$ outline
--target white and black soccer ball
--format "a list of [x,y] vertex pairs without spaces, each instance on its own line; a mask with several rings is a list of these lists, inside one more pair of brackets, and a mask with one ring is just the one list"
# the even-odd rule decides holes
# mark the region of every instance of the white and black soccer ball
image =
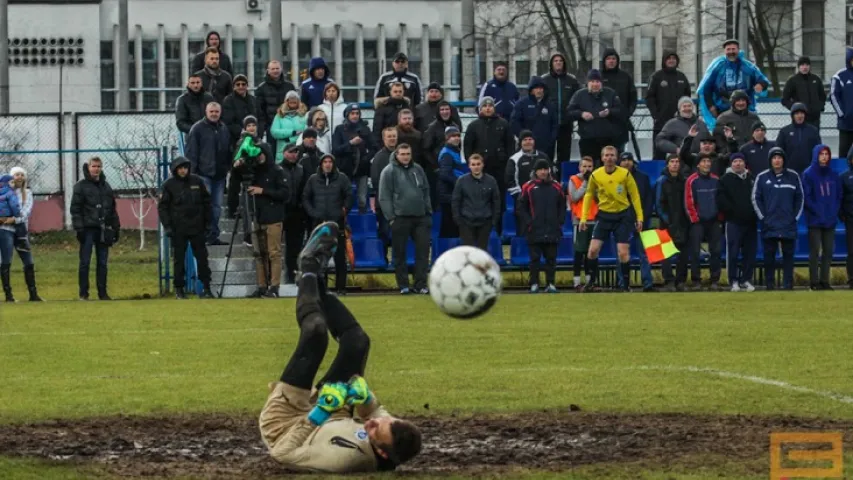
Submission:
[[502,286],[502,278],[499,265],[488,252],[472,246],[459,246],[445,252],[437,258],[432,267],[429,277],[429,290],[433,299],[441,311],[451,317],[461,319],[471,319],[482,315],[494,306],[501,292]]

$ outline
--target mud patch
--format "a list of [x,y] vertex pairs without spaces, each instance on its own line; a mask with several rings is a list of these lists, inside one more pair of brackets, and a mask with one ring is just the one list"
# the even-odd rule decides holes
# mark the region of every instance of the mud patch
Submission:
[[[845,444],[853,443],[853,422],[780,417],[700,416],[677,414],[636,415],[617,415],[565,412],[459,418],[435,417],[411,418],[422,428],[425,442],[422,455],[398,470],[415,473],[437,473],[481,470],[486,465],[491,473],[496,468],[520,468],[558,470],[589,464],[623,462],[640,462],[651,467],[672,464],[680,458],[703,456],[720,456],[733,461],[753,462],[766,457],[770,433],[776,431],[845,431]],[[251,478],[281,475],[285,471],[269,458],[260,438],[255,416],[230,416],[216,414],[166,417],[116,417],[0,426],[0,452],[7,456],[33,457],[60,462],[101,464],[108,472],[124,476]]]

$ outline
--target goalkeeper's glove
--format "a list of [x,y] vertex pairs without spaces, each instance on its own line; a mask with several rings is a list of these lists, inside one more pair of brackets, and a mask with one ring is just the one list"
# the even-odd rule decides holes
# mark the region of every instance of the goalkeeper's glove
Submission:
[[341,409],[345,406],[348,392],[348,385],[339,381],[338,383],[324,384],[319,393],[317,402],[308,415],[308,419],[315,425],[319,426],[326,422],[334,412]]
[[354,376],[348,384],[348,390],[346,403],[352,406],[361,405],[369,403],[372,401],[372,396],[365,379],[360,376]]

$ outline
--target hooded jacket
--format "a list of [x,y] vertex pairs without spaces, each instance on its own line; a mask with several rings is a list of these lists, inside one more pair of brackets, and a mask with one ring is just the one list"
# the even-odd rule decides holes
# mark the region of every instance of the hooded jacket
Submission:
[[[677,112],[674,117],[668,120],[663,126],[660,132],[654,139],[656,148],[666,154],[675,153],[681,146],[684,140],[688,135],[692,125],[697,123],[698,116],[694,115],[689,118],[684,118]],[[704,125],[703,123],[699,123],[701,129]]]
[[807,109],[807,122],[813,122],[819,121],[821,113],[825,110],[825,105],[827,96],[822,79],[811,72],[805,75],[801,74],[799,71],[788,78],[783,88],[781,99],[781,104],[790,110],[795,103],[803,103]]
[[[575,93],[581,89],[581,85],[575,76],[567,72],[567,63],[564,55],[560,53],[554,53],[549,60],[549,73],[545,75],[542,79],[545,83],[551,101],[555,102],[557,106],[557,116],[559,125],[572,127],[573,123],[572,119],[568,113],[568,107],[571,100]],[[554,69],[554,60],[557,58],[562,58],[564,66],[562,73],[556,73]]]
[[[632,75],[620,69],[621,58],[614,48],[606,48],[603,53],[601,59],[601,66],[602,86],[614,90],[619,99],[622,106],[622,110],[616,118],[620,119],[623,125],[627,125],[636,110],[638,97],[637,91]],[[615,56],[617,60],[616,68],[608,70],[605,66],[605,59],[609,56]],[[623,127],[623,134],[627,131]]]
[[116,208],[116,199],[112,188],[106,180],[103,170],[97,180],[92,179],[88,170],[88,163],[83,163],[82,168],[83,179],[79,180],[74,186],[70,209],[72,220],[72,225],[75,231],[81,231],[85,228],[99,228],[103,225],[111,226],[117,233],[120,227],[120,220]]
[[199,92],[194,92],[188,88],[185,92],[179,96],[176,102],[176,125],[179,131],[188,134],[194,124],[205,117],[206,104],[216,101],[213,96],[202,88]]
[[190,161],[185,157],[176,157],[171,164],[171,172],[172,176],[163,183],[158,203],[159,220],[165,229],[179,235],[192,236],[204,234],[212,216],[211,201],[211,196],[200,177],[191,173],[182,178],[177,175],[177,168],[183,165],[190,168]]
[[775,238],[796,239],[797,235],[797,223],[804,207],[804,196],[800,177],[795,171],[787,168],[787,160],[783,165],[783,169],[778,173],[773,172],[771,159],[777,153],[785,157],[785,151],[777,147],[770,150],[768,162],[771,167],[757,175],[752,193],[752,199],[753,207],[760,222],[762,238],[767,239]]
[[280,165],[283,172],[285,184],[288,186],[288,197],[285,203],[285,209],[286,217],[289,218],[293,215],[301,216],[305,214],[302,202],[305,186],[310,175],[307,175],[303,166],[297,161],[292,163],[285,160]]
[[[258,118],[260,114],[260,109],[257,99],[248,92],[245,96],[241,96],[234,91],[225,98],[222,104],[221,115],[221,120],[227,127],[230,133],[232,144],[237,144],[243,130],[243,121],[248,116],[253,116]],[[259,124],[257,130],[262,137],[266,127],[258,119]]]
[[840,175],[840,180],[842,192],[842,201],[839,216],[841,220],[846,222],[853,219],[853,155],[848,154],[847,160],[848,166],[848,170]]
[[514,107],[519,98],[519,92],[517,86],[512,82],[510,82],[508,78],[502,81],[494,78],[484,83],[480,90],[478,100],[478,106],[484,97],[490,97],[494,99],[495,105],[495,113],[502,118],[509,120],[513,112]]
[[382,144],[382,131],[387,127],[394,127],[398,125],[398,117],[399,111],[405,108],[410,108],[410,102],[408,98],[404,97],[400,99],[390,98],[374,112],[373,125],[373,131],[374,141],[378,144]]
[[[580,89],[572,98],[569,105],[569,116],[578,122],[578,132],[581,139],[615,139],[623,133],[624,127],[621,120],[623,108],[621,101],[614,90],[603,86],[599,92],[594,93],[586,88]],[[594,118],[589,121],[583,119],[583,112],[591,112]],[[609,110],[609,116],[600,118],[599,113],[604,110]]]
[[0,218],[9,217],[19,217],[21,214],[21,206],[18,198],[13,188],[9,184],[13,177],[7,174],[0,177]]
[[[224,53],[221,48],[221,38],[218,32],[212,31],[208,33],[205,42],[205,49],[210,46],[210,38],[215,35],[216,37],[220,39],[219,58],[220,69],[221,69],[233,75],[233,69],[231,60],[228,54]],[[205,54],[204,49],[199,53],[197,54],[192,59],[190,71],[195,72],[203,69],[205,65]]]
[[320,168],[320,160],[321,156],[329,152],[322,152],[316,145],[314,148],[310,148],[304,143],[297,148],[298,162],[304,169],[305,175],[309,176]]
[[520,220],[519,233],[524,232],[529,242],[536,243],[559,243],[562,237],[562,227],[565,221],[566,209],[566,202],[563,190],[559,183],[553,180],[550,175],[544,180],[537,179],[528,181],[524,186],[516,208]]
[[686,177],[680,172],[675,176],[670,175],[665,168],[661,176],[656,183],[656,210],[661,222],[661,228],[667,229],[675,244],[679,245],[687,243],[690,221],[687,215],[684,203]]
[[[322,57],[315,57],[310,60],[308,71],[308,78],[301,83],[301,102],[310,108],[324,104],[324,89],[327,84],[334,82],[330,76],[330,71],[325,61]],[[323,74],[322,78],[318,80],[313,77],[313,72],[319,69],[323,70]]]
[[497,182],[491,175],[484,173],[478,179],[469,172],[460,176],[452,191],[451,210],[456,225],[466,225],[479,226],[486,225],[497,226],[502,212],[501,207],[500,191]]
[[452,199],[453,192],[458,179],[470,171],[465,160],[461,154],[461,143],[459,147],[454,147],[451,145],[445,145],[440,152],[437,158],[439,167],[437,188],[440,204],[450,204]]
[[[334,153],[332,150],[332,138],[334,132],[328,124],[325,129],[321,130],[313,126],[314,122],[314,118],[317,113],[323,111],[318,107],[314,107],[307,112],[306,119],[306,128],[311,127],[317,132],[316,146],[322,153]],[[296,141],[296,145],[302,145],[303,143],[304,130],[300,134]],[[328,115],[326,117],[328,120]]]
[[713,173],[703,174],[697,171],[688,177],[685,186],[685,199],[684,203],[690,223],[694,224],[707,221],[720,220],[720,214],[717,203],[717,194],[719,186],[719,177]]
[[464,156],[468,158],[475,153],[480,155],[484,158],[485,170],[498,180],[505,170],[507,161],[515,150],[515,139],[510,128],[508,121],[495,115],[486,117],[480,114],[479,118],[470,123],[463,137],[463,146]]
[[392,154],[389,159],[389,165],[383,169],[380,175],[379,190],[378,196],[383,214],[390,223],[399,216],[408,217],[431,217],[432,213],[430,194],[430,188],[423,168],[412,160],[407,165],[403,165],[396,159],[396,155]]
[[301,134],[307,128],[307,109],[304,104],[300,103],[298,109],[292,110],[284,104],[284,114],[277,113],[274,118],[270,130],[271,135],[278,143],[276,147],[276,162],[280,163],[283,158],[283,148],[286,144],[295,143]]
[[786,168],[789,168],[801,175],[812,162],[812,156],[814,148],[822,142],[819,131],[816,127],[806,122],[802,124],[797,124],[793,122],[793,114],[799,111],[807,112],[806,106],[801,103],[797,103],[792,106],[791,113],[792,123],[784,127],[780,130],[776,140],[776,147],[783,149],[786,154]]
[[259,112],[258,120],[266,129],[270,128],[279,108],[284,101],[288,92],[297,90],[294,84],[286,79],[283,72],[279,78],[275,79],[266,74],[265,80],[258,86],[254,94],[258,102]]
[[415,124],[415,128],[424,133],[433,121],[439,118],[439,105],[446,104],[450,107],[451,113],[451,121],[461,128],[461,120],[457,108],[442,98],[434,102],[425,101],[414,108]]
[[[536,148],[544,152],[549,158],[553,156],[554,146],[557,138],[559,123],[558,118],[557,105],[550,97],[545,83],[539,76],[532,76],[528,86],[528,96],[516,103],[512,116],[512,123],[513,135],[518,136],[523,129],[532,131],[536,144]],[[541,100],[537,100],[531,90],[541,86],[544,90],[544,94]]]
[[231,167],[231,156],[232,144],[229,129],[220,121],[213,123],[205,118],[196,123],[191,129],[187,138],[185,148],[185,155],[191,162],[191,173],[201,176],[218,180],[225,178]]
[[[675,51],[664,51],[660,69],[653,73],[649,81],[649,85],[645,95],[646,104],[654,121],[654,130],[661,130],[674,116],[678,116],[678,100],[682,97],[691,97],[691,91],[690,84],[685,74],[677,69],[681,61]],[[677,62],[675,67],[669,69],[666,65],[666,59],[673,55]]]
[[[439,113],[440,109],[436,107],[434,118],[425,130],[420,130],[423,132],[422,139],[424,154],[428,159],[439,159],[439,154],[445,144],[445,129],[450,126],[455,126],[462,132],[462,125],[460,120],[451,113],[451,117],[447,120],[442,119]],[[446,100],[442,100],[438,102],[438,106],[449,104]],[[428,103],[420,104],[418,108],[428,105]],[[456,111],[451,108],[451,112]]]
[[[364,177],[370,175],[370,159],[374,156],[377,149],[366,121],[360,118],[355,122],[349,121],[349,115],[353,108],[349,104],[344,111],[345,123],[337,126],[332,137],[332,149],[336,159],[336,164],[340,170],[350,178]],[[357,137],[361,138],[361,143],[353,145],[349,142]]]
[[[741,49],[735,61],[729,61],[725,55],[721,55],[711,62],[697,88],[697,95],[699,99],[700,115],[712,131],[716,125],[716,118],[710,113],[710,107],[715,106],[719,114],[731,108],[730,95],[736,90],[743,90],[749,97],[749,111],[756,111],[756,96],[763,97],[767,96],[769,81],[756,65],[747,60],[744,53]],[[754,87],[760,83],[764,88],[761,94],[755,94]]]
[[[695,137],[688,136],[684,138],[679,155],[686,178],[697,169],[700,148],[696,147],[696,144],[700,144],[704,138],[710,138],[707,134],[700,133]],[[716,146],[712,161],[711,172],[719,177],[724,174],[729,165],[729,157],[732,152],[737,151],[737,145],[736,140],[732,139],[721,147],[718,138],[714,140]],[[698,123],[702,126],[702,121]]]
[[[263,193],[254,197],[256,221],[259,225],[269,225],[283,222],[285,218],[286,206],[290,193],[283,168],[267,158],[266,162],[256,165],[252,185],[263,189]],[[270,151],[267,145],[265,151]]]
[[[759,116],[748,108],[741,110],[736,110],[733,105],[730,110],[722,113],[716,118],[716,125],[713,131],[716,141],[718,147],[727,143],[724,131],[724,126],[730,126],[733,131],[733,135],[738,147],[732,151],[737,151],[744,144],[750,141],[753,131],[753,126],[760,121]],[[744,94],[739,93],[732,96],[733,98]],[[748,101],[748,96],[744,96]]]
[[829,151],[831,156],[831,149],[827,146],[822,144],[814,147],[811,166],[806,169],[802,178],[804,201],[804,210],[808,227],[827,228],[834,228],[838,221],[843,196],[840,176],[834,172],[829,164],[824,167],[820,166],[818,158],[821,151],[825,150]]
[[829,97],[838,118],[837,123],[837,129],[845,131],[853,131],[853,66],[850,65],[853,60],[853,47],[847,46],[845,53],[845,67],[836,72],[831,80]]
[[754,211],[751,207],[751,197],[756,175],[748,170],[741,174],[736,173],[729,167],[726,172],[720,179],[717,200],[718,208],[723,215],[725,221],[734,223],[743,226],[752,227],[756,225],[757,219]]
[[769,150],[777,146],[775,141],[769,140],[765,137],[765,141],[760,143],[752,139],[741,147],[739,152],[744,154],[747,168],[754,176],[766,169],[769,159]]
[[326,221],[334,221],[342,224],[346,214],[352,206],[352,187],[349,178],[334,166],[331,172],[327,174],[322,171],[322,161],[316,172],[310,176],[306,183],[303,193],[303,206],[308,216],[315,223]]
[[534,169],[536,162],[542,159],[547,160],[552,169],[552,174],[554,174],[554,168],[549,157],[538,150],[529,153],[519,150],[508,160],[505,172],[505,180],[508,191],[511,195],[515,196],[520,194],[524,184],[533,179]]

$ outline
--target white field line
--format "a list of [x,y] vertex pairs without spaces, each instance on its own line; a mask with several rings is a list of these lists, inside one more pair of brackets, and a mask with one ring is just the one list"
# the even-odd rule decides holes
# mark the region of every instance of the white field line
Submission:
[[[656,365],[638,365],[618,367],[591,367],[553,366],[506,368],[496,368],[491,371],[503,373],[568,372],[608,372],[647,371],[702,374],[728,379],[775,387],[783,390],[811,395],[841,403],[853,405],[853,397],[834,392],[814,389],[774,379],[709,368],[694,366]],[[245,378],[245,373],[208,373],[204,374],[190,373],[157,373],[142,375],[80,375],[66,374],[54,377],[23,375],[5,375],[0,380],[29,380],[36,379],[43,380],[72,378],[86,380],[123,380],[189,378],[207,379],[222,378]],[[388,372],[395,375],[412,375],[436,373],[447,373],[439,369],[416,370],[409,370],[401,369]]]
[[99,335],[106,336],[136,335],[159,334],[173,334],[188,333],[197,334],[202,333],[206,334],[223,332],[226,333],[249,333],[279,331],[285,330],[285,327],[269,327],[221,329],[199,328],[195,329],[141,330],[110,330],[86,331],[35,332],[0,332],[0,337],[50,336],[95,336]]

